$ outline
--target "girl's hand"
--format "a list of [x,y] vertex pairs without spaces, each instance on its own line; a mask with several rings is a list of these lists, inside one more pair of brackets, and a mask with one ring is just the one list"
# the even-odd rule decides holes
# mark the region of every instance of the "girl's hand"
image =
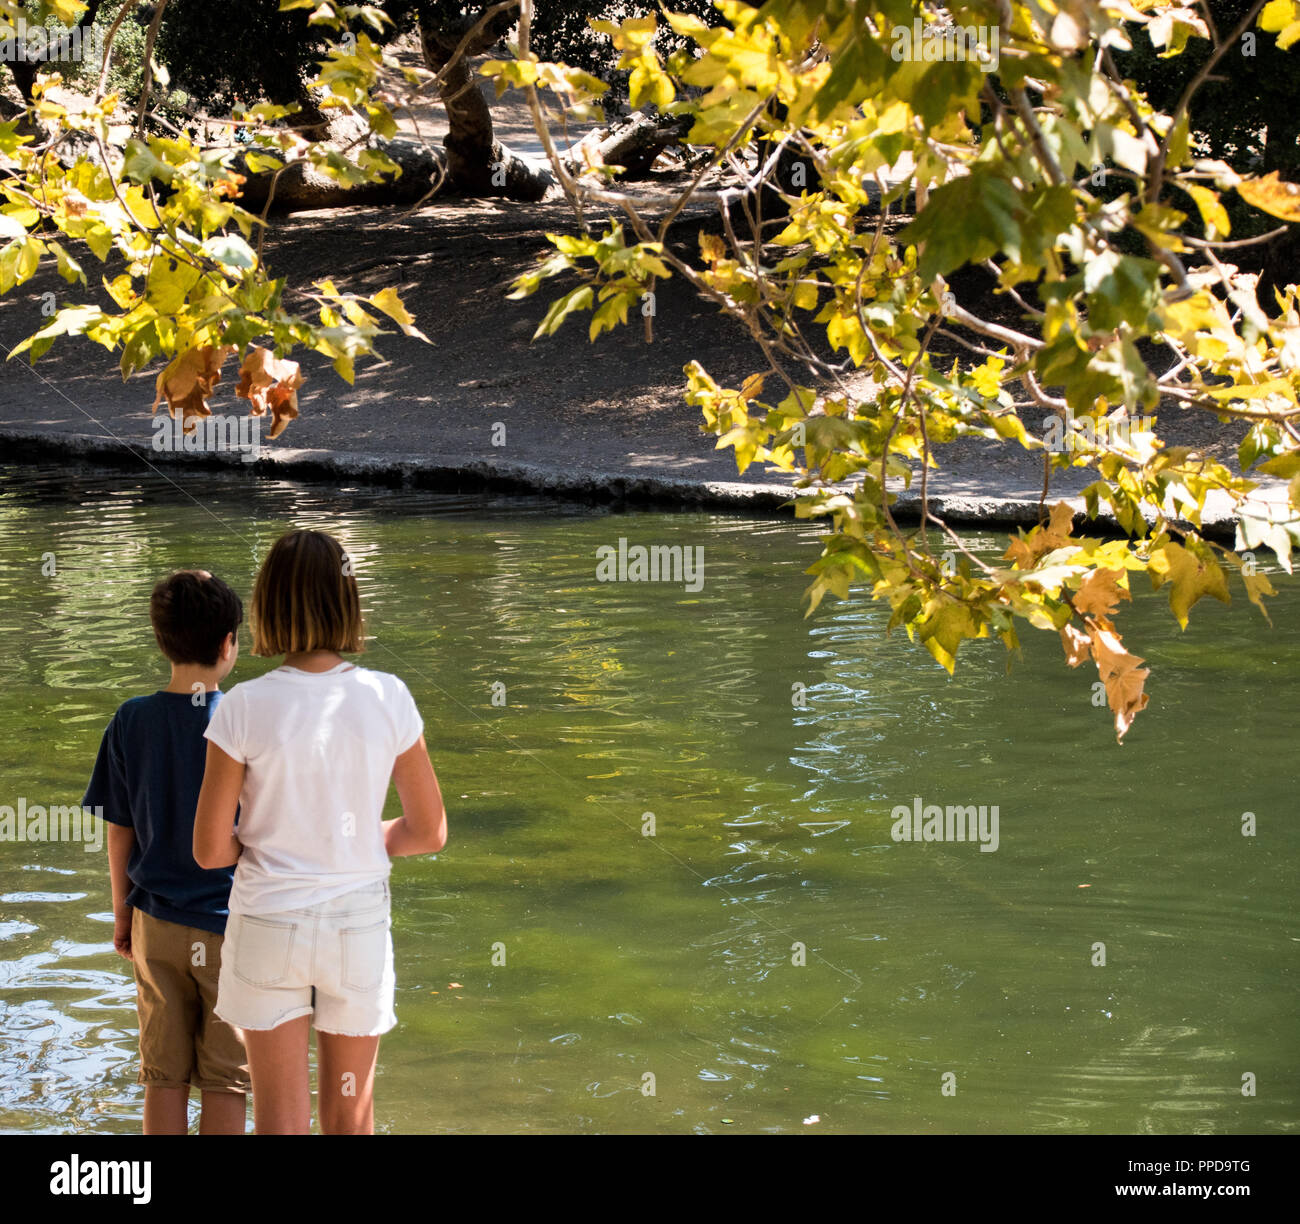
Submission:
[[445,846],[447,839],[446,814],[440,790],[422,735],[417,742],[395,759],[392,777],[404,812],[400,819],[384,822],[383,829],[386,849],[390,857],[437,853]]
[[235,836],[234,828],[246,767],[243,762],[237,761],[213,742],[208,742],[204,776],[196,811],[193,839],[193,852],[196,863],[202,868],[213,869],[234,865],[242,852],[242,845]]

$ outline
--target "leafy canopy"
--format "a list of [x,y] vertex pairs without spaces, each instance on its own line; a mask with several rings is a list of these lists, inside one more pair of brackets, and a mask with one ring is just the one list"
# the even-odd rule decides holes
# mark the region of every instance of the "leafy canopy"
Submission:
[[[827,522],[824,551],[810,569],[809,609],[862,581],[949,672],[964,640],[996,636],[1014,650],[1020,624],[1059,633],[1070,666],[1092,661],[1104,686],[1120,739],[1147,703],[1143,661],[1125,647],[1115,621],[1137,573],[1164,589],[1179,625],[1205,596],[1227,602],[1236,581],[1259,608],[1274,591],[1252,551],[1266,546],[1286,571],[1300,535],[1300,303],[1294,283],[1260,302],[1253,277],[1233,266],[1227,196],[1280,221],[1300,223],[1300,188],[1273,175],[1247,177],[1199,153],[1190,104],[1208,75],[1251,71],[1246,49],[1265,39],[1286,53],[1300,38],[1300,2],[1246,4],[1235,27],[1215,30],[1203,7],[1157,0],[992,0],[936,6],[899,0],[771,0],[758,6],[720,0],[718,29],[674,11],[601,24],[640,84],[633,96],[691,120],[690,138],[741,184],[731,191],[703,192],[696,178],[656,223],[642,200],[593,174],[564,184],[579,216],[579,235],[551,236],[557,252],[517,281],[518,296],[563,273],[581,278],[545,315],[540,334],[589,309],[593,340],[666,275],[681,277],[749,329],[763,360],[741,387],[720,386],[697,361],[686,367],[687,397],[742,471],[759,462],[790,475],[799,489],[797,514]],[[975,556],[930,504],[927,484],[944,446],[971,436],[1043,453],[1044,482],[1039,525],[1013,539],[999,565]],[[1156,436],[1157,412],[1178,407],[1241,423],[1240,472]],[[1115,66],[1137,37],[1169,57],[1209,44],[1185,90],[1163,111]],[[1065,501],[1049,505],[1051,475],[1069,467],[1088,470],[1087,515],[1110,513],[1124,537],[1086,536]],[[702,235],[697,255],[667,243],[668,223],[693,199],[718,201],[726,235]],[[1012,317],[961,301],[958,273],[975,265],[991,273]],[[1212,497],[1236,512],[1235,549],[1204,537],[1202,519]],[[903,528],[893,514],[899,486],[920,482],[920,526]],[[661,20],[695,47],[661,58],[652,37]],[[1053,447],[1032,429],[1044,410],[1066,425],[1069,445]],[[1290,481],[1284,500],[1261,500],[1257,473]],[[531,64],[526,0],[517,57]],[[916,215],[901,226],[890,208],[912,196]],[[1159,344],[1163,374],[1148,367],[1140,345]],[[539,117],[537,85],[519,78]],[[554,66],[538,65],[527,73],[541,83]]]
[[[1059,633],[1069,665],[1095,664],[1121,738],[1147,703],[1144,661],[1125,647],[1116,622],[1138,573],[1165,590],[1180,625],[1203,597],[1227,601],[1237,583],[1262,611],[1273,589],[1253,554],[1267,547],[1286,571],[1300,535],[1300,291],[1293,283],[1259,300],[1255,278],[1234,266],[1229,199],[1290,225],[1300,222],[1300,189],[1277,174],[1246,175],[1201,154],[1193,101],[1215,71],[1248,72],[1247,34],[1293,56],[1300,38],[1300,0],[1254,0],[1230,30],[1216,27],[1209,7],[1161,0],[972,0],[940,7],[911,0],[718,0],[716,21],[664,10],[591,23],[626,76],[631,102],[683,117],[709,161],[654,222],[636,192],[612,185],[609,166],[575,176],[560,160],[550,124],[591,114],[606,85],[581,67],[537,58],[532,0],[521,0],[514,56],[483,66],[500,88],[522,89],[576,221],[575,233],[552,235],[553,253],[514,287],[524,297],[557,275],[578,279],[546,312],[540,335],[590,311],[589,338],[627,322],[659,281],[677,276],[747,327],[763,358],[741,387],[721,386],[698,361],[686,366],[686,396],[741,470],[760,462],[788,474],[798,488],[797,514],[826,523],[824,551],[810,569],[809,609],[862,581],[950,672],[963,641],[996,636],[1014,650],[1020,625]],[[150,123],[151,39],[167,5],[156,5],[133,135],[114,144],[118,99],[100,88],[78,108],[48,96],[57,75],[39,77],[29,118],[53,133],[41,141],[14,121],[0,125],[0,294],[29,281],[44,262],[83,287],[93,260],[113,306],[67,305],[13,351],[40,358],[60,336],[83,335],[119,354],[123,376],[161,361],[157,401],[188,421],[203,414],[227,354],[241,353],[240,393],[280,431],[296,413],[298,346],[326,355],[346,380],[389,320],[418,338],[416,323],[393,290],[361,298],[324,279],[302,289],[271,276],[261,256],[265,219],[242,208],[235,154]],[[1043,454],[1041,522],[1012,540],[999,564],[974,555],[931,505],[927,485],[944,446],[973,436]],[[314,87],[321,106],[360,115],[373,137],[396,132],[395,111],[439,82],[398,64],[383,49],[392,18],[375,5],[281,0],[327,36]],[[342,151],[300,137],[282,123],[294,106],[261,103],[236,120],[248,137],[245,169],[278,176],[299,161],[350,184],[397,172],[373,141]],[[1241,424],[1240,472],[1156,436],[1156,413],[1177,406]],[[1178,98],[1158,106],[1116,67],[1137,37],[1171,57],[1210,46]],[[1111,514],[1125,536],[1086,536],[1066,502],[1049,503],[1051,476],[1067,468],[1087,469],[1086,512]],[[670,223],[694,200],[717,203],[725,231],[684,252],[667,241]],[[961,272],[975,265],[991,272],[1011,317],[961,300]],[[22,16],[73,23],[84,6],[74,0],[24,6],[0,0],[0,36]],[[1238,526],[1234,549],[1206,537],[1201,520],[1212,497],[1232,507]],[[899,485],[920,484],[920,526],[905,529],[894,516]],[[1066,422],[1069,445],[1051,448],[1033,429],[1043,410]],[[1288,482],[1283,499],[1261,499],[1258,474]],[[727,171],[736,187],[703,189],[711,170]],[[1153,344],[1163,356],[1158,373],[1142,357]],[[906,225],[895,205],[917,202]]]

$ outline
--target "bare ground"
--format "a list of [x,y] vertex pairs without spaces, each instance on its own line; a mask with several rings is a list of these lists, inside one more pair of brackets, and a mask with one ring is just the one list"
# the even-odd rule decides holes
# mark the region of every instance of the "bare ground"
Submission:
[[[653,343],[645,343],[640,320],[589,345],[584,316],[571,317],[557,336],[533,342],[530,338],[554,293],[545,285],[534,297],[518,302],[505,298],[513,279],[548,250],[544,232],[574,227],[563,201],[532,205],[436,198],[414,212],[400,207],[345,208],[271,218],[265,254],[272,273],[300,286],[327,275],[354,292],[397,288],[432,345],[396,334],[382,343],[383,361],[361,366],[351,387],[312,353],[301,357],[307,381],[300,396],[300,418],[269,447],[392,454],[444,462],[522,463],[559,471],[669,476],[692,481],[770,482],[778,477],[757,467],[738,478],[731,451],[719,451],[682,395],[684,364],[698,358],[718,381],[734,385],[764,365],[746,331],[674,280],[658,286]],[[0,424],[34,431],[112,436],[148,444],[155,370],[122,382],[114,356],[83,340],[60,340],[34,368],[21,358],[0,368]],[[930,482],[936,494],[1037,498],[1042,485],[1042,457],[1011,445],[964,441],[941,449],[943,468]],[[0,301],[0,343],[5,351],[42,325],[42,293],[53,292],[60,306],[96,296],[44,275]],[[1193,445],[1230,461],[1241,431],[1201,412],[1174,409],[1160,420],[1159,434],[1172,444]],[[520,152],[537,154],[541,148],[521,108],[495,102],[499,137]],[[673,241],[694,249],[708,213],[695,209],[673,230]],[[232,394],[233,367],[211,403],[215,412],[237,413],[246,406]],[[1080,472],[1053,477],[1053,491],[1076,491],[1085,480]],[[419,119],[425,138],[441,139],[435,107]],[[1030,408],[1025,417],[1031,426],[1044,414]]]

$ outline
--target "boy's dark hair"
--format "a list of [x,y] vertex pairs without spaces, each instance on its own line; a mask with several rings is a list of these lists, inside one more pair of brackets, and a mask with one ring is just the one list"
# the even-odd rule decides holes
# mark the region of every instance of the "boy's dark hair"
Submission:
[[153,590],[150,602],[150,619],[161,652],[173,663],[212,666],[218,661],[222,644],[229,634],[236,631],[243,618],[243,603],[229,586],[205,570],[183,570],[159,581]]

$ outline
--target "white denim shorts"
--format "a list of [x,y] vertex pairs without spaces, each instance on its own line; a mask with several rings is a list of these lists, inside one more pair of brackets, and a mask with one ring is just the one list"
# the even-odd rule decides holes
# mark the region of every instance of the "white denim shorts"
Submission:
[[391,933],[390,892],[386,879],[305,909],[265,915],[231,914],[222,949],[216,1015],[238,1029],[270,1030],[290,1020],[309,1014],[317,1031],[348,1036],[376,1036],[387,1032],[397,1024],[394,1008],[395,978]]

